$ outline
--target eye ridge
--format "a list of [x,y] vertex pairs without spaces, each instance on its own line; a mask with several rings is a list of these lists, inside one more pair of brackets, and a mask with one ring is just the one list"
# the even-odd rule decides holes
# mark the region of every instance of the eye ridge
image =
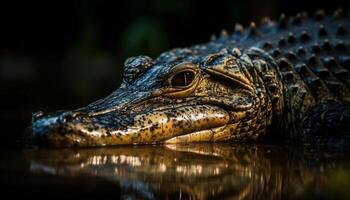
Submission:
[[170,81],[172,87],[185,87],[190,85],[193,81],[195,77],[195,73],[191,70],[184,70],[179,72],[173,76],[172,77]]

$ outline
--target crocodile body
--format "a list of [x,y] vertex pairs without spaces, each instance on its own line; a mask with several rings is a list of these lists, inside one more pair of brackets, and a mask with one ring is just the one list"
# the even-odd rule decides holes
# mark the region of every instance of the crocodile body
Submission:
[[219,38],[213,37],[210,42],[185,48],[177,48],[164,53],[155,59],[145,56],[131,57],[125,61],[122,86],[106,98],[79,109],[46,115],[40,112],[33,115],[30,140],[41,145],[56,146],[96,146],[128,144],[160,143],[164,142],[173,143],[234,141],[233,142],[258,140],[268,135],[285,135],[292,138],[309,138],[309,136],[329,134],[329,130],[349,131],[350,111],[347,101],[350,97],[349,89],[350,79],[350,18],[340,9],[330,16],[326,16],[323,10],[317,12],[314,17],[308,17],[306,13],[301,13],[288,19],[283,14],[276,23],[266,18],[258,28],[253,22],[247,30],[236,24],[235,31],[230,35],[224,30]]

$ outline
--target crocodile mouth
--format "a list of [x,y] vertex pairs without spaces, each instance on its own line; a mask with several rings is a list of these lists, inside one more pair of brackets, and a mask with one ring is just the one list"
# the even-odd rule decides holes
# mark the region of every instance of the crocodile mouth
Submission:
[[28,137],[31,144],[42,146],[55,147],[68,147],[77,146],[81,147],[94,146],[106,146],[128,144],[143,144],[184,142],[186,140],[178,136],[192,135],[191,138],[200,141],[209,141],[213,139],[213,134],[224,127],[226,127],[230,120],[230,114],[224,109],[218,106],[212,105],[183,105],[175,108],[173,107],[158,109],[154,109],[144,112],[122,114],[115,111],[93,116],[89,116],[83,113],[75,113],[71,111],[42,116],[33,120],[30,137]]

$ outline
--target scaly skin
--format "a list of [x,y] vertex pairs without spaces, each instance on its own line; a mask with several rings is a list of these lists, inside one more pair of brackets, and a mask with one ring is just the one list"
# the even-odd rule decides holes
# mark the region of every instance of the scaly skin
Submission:
[[339,8],[333,16],[325,16],[324,11],[318,11],[313,18],[308,18],[306,13],[298,14],[289,20],[282,14],[278,23],[264,19],[259,29],[253,22],[246,31],[237,25],[234,33],[230,36],[224,31],[220,37],[207,43],[184,48],[177,48],[164,53],[154,60],[146,56],[131,57],[125,61],[122,86],[107,97],[77,110],[44,115],[42,112],[34,113],[29,141],[39,145],[60,147],[79,146],[98,146],[128,144],[208,142],[229,141],[255,141],[269,134],[284,133],[290,137],[305,138],[317,130],[324,130],[324,127],[339,129],[350,120],[350,108],[343,103],[349,99],[349,75],[347,70],[350,65],[349,37],[350,27],[349,18]]

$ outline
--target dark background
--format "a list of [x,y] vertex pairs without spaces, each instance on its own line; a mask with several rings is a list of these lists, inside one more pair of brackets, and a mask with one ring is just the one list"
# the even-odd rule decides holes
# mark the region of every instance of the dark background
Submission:
[[345,0],[319,1],[291,0],[280,1],[276,0],[240,0],[222,1],[154,0],[146,1],[134,0],[124,1],[118,0],[114,1],[94,0],[68,1],[11,1],[0,5],[0,123],[1,127],[0,147],[19,147],[21,135],[30,122],[32,112],[40,110],[50,112],[61,109],[71,109],[86,105],[91,102],[107,95],[119,86],[121,79],[121,70],[125,59],[129,56],[143,54],[155,57],[167,49],[207,42],[211,34],[218,34],[224,28],[231,32],[235,23],[239,22],[246,26],[253,20],[258,20],[266,15],[275,20],[282,11],[289,16],[301,11],[308,11],[311,15],[319,8],[324,8],[329,14],[339,7],[348,8]]

